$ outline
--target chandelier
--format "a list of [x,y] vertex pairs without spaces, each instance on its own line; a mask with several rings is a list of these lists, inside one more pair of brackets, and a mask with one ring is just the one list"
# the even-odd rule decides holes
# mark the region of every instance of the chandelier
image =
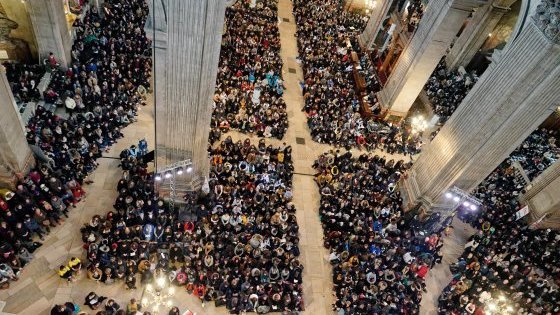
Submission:
[[514,308],[510,304],[504,295],[499,292],[497,292],[498,297],[496,298],[492,297],[488,299],[485,304],[484,309],[486,313],[491,315],[494,314],[514,314]]
[[145,287],[141,301],[143,306],[151,310],[154,314],[158,314],[161,308],[166,307],[172,307],[173,305],[172,297],[174,296],[175,292],[175,288],[170,285],[169,281],[165,277],[161,276],[156,279],[153,284],[149,284]]
[[425,130],[429,127],[428,123],[421,114],[412,118],[411,121],[412,132],[415,133],[423,132]]

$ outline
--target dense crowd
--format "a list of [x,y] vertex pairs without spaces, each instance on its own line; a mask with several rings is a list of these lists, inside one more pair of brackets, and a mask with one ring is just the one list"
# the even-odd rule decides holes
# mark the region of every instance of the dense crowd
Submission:
[[222,38],[222,42],[213,111],[211,142],[218,140],[221,132],[226,132],[231,128],[247,133],[255,133],[260,137],[274,137],[279,139],[283,138],[288,126],[286,105],[282,97],[284,88],[282,78],[282,67],[283,63],[280,57],[280,42],[278,26],[278,0],[266,1],[258,0],[253,8],[250,0],[242,0],[237,2],[226,10],[226,31]]
[[[298,47],[304,73],[303,91],[305,102],[304,110],[307,116],[312,138],[317,142],[346,147],[361,146],[371,150],[377,148],[383,149],[391,153],[416,154],[420,148],[420,134],[413,134],[402,125],[394,125],[381,121],[376,121],[373,117],[365,119],[360,115],[360,102],[358,97],[352,72],[352,51],[361,51],[355,39],[364,28],[366,23],[362,15],[343,10],[341,1],[333,0],[317,1],[297,0],[293,2],[297,26]],[[379,113],[374,93],[379,87],[374,77],[371,63],[361,59],[366,72],[367,96],[374,115]]]
[[16,280],[18,273],[32,257],[32,252],[41,244],[33,241],[35,235],[42,239],[51,228],[60,224],[69,211],[86,194],[81,185],[89,183],[86,176],[98,166],[96,159],[112,144],[122,136],[120,129],[128,124],[126,112],[131,112],[131,119],[141,99],[137,92],[138,85],[148,86],[150,74],[150,57],[142,55],[150,45],[142,29],[149,10],[145,1],[107,0],[105,4],[105,18],[101,18],[95,11],[90,11],[85,17],[82,25],[77,32],[77,39],[74,44],[72,66],[65,74],[64,79],[50,84],[56,93],[71,98],[80,97],[86,105],[82,113],[64,119],[41,107],[37,108],[27,127],[27,139],[38,157],[38,166],[25,177],[19,178],[15,191],[2,190],[0,230],[1,239],[0,280],[3,288],[8,288],[10,280]]
[[511,162],[519,162],[529,179],[533,180],[557,160],[560,156],[560,150],[557,145],[557,137],[558,131],[542,128],[536,130],[510,155],[509,160]]
[[118,184],[119,195],[112,211],[103,216],[96,215],[82,230],[87,252],[89,278],[106,283],[121,280],[129,290],[136,288],[138,274],[142,284],[166,273],[175,285],[185,286],[186,290],[206,302],[214,301],[217,306],[225,305],[229,311],[236,313],[242,312],[295,311],[302,309],[302,275],[303,267],[299,261],[299,238],[294,206],[292,202],[291,179],[293,170],[290,147],[275,148],[260,140],[257,145],[248,141],[234,143],[229,136],[210,152],[212,164],[209,183],[210,193],[202,196],[186,195],[185,200],[188,212],[196,214],[196,220],[190,221],[155,195],[151,176],[141,160],[130,156],[124,157],[121,164],[124,168],[123,177]]
[[45,72],[44,68],[40,65],[32,65],[16,63],[9,63],[7,62],[2,65],[5,66],[7,78],[10,84],[13,95],[17,102],[27,102],[37,100],[41,97],[38,87],[41,79]]
[[408,32],[414,32],[423,16],[425,4],[420,0],[413,0],[411,1],[410,1],[406,9],[407,9],[406,21],[407,27]]
[[445,63],[445,59],[442,59],[433,72],[425,86],[424,89],[432,105],[434,113],[439,116],[439,124],[442,125],[447,121],[474,85],[478,79],[476,75],[468,73],[461,73],[457,70],[448,72]]
[[356,158],[349,152],[342,154],[337,151],[322,154],[314,165],[318,172],[316,180],[321,192],[320,215],[325,237],[324,244],[330,251],[330,261],[333,266],[333,279],[336,302],[332,308],[340,314],[418,314],[422,292],[425,288],[424,279],[431,266],[441,260],[440,250],[442,242],[438,234],[426,232],[418,215],[412,210],[405,213],[401,207],[402,200],[399,191],[394,188],[401,175],[410,165],[401,161],[386,161],[383,157],[367,155],[362,155]]
[[512,164],[512,157],[524,157],[524,168],[535,169],[529,174],[536,178],[545,168],[537,168],[534,160],[536,156],[530,148],[541,143],[548,143],[545,130],[537,130],[517,150],[480,184],[474,194],[483,201],[486,210],[476,214],[471,214],[463,217],[479,230],[469,240],[461,257],[452,267],[453,279],[440,297],[439,314],[483,314],[487,313],[534,314],[560,314],[560,295],[557,290],[560,283],[560,233],[555,231],[531,229],[523,219],[517,220],[515,214],[521,207],[517,199],[525,187],[525,183],[518,177]]
[[[88,313],[80,309],[79,305],[71,302],[67,302],[63,304],[57,304],[52,307],[50,314],[53,315],[86,315],[90,314],[101,315],[151,315],[151,311],[141,311],[145,307],[134,298],[130,299],[126,306],[122,307],[113,299],[102,296],[100,296],[94,292],[90,292],[85,296],[84,304],[96,313]],[[188,310],[182,314],[177,306],[172,306],[166,314],[171,315],[195,315]],[[159,314],[164,314],[160,312]]]

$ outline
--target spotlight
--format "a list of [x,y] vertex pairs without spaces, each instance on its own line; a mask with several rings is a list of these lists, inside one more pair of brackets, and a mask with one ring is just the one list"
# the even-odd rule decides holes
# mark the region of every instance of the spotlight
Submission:
[[161,175],[160,174],[156,174],[154,178],[156,182],[157,181],[161,181],[162,179]]
[[473,211],[476,211],[478,209],[476,205],[472,204],[474,205],[470,205],[470,209]]
[[464,203],[463,201],[463,206],[468,207],[470,207],[471,204],[467,201],[465,201]]
[[182,175],[183,173],[183,168],[181,167],[179,167],[176,172],[177,175]]
[[163,287],[165,284],[165,278],[161,277],[156,280],[157,284],[159,287]]
[[457,196],[453,197],[453,199],[455,202],[459,202],[460,200],[461,199]]
[[168,179],[172,177],[172,173],[169,171],[167,171],[166,173],[165,171],[164,178]]
[[186,170],[187,174],[188,173],[192,172],[193,169],[192,166],[188,166]]
[[445,196],[447,199],[451,199],[453,196],[453,194],[449,192],[447,192],[446,194],[445,192]]

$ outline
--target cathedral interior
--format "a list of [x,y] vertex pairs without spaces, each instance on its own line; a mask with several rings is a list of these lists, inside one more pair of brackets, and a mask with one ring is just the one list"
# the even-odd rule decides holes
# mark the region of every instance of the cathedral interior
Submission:
[[364,314],[480,315],[503,314],[560,315],[560,0],[0,0],[0,284],[0,314],[102,315],[305,314]]

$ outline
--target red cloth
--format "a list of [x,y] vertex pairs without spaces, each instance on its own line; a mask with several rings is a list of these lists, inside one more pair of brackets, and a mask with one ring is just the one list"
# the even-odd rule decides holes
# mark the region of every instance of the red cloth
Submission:
[[429,270],[428,266],[424,265],[421,265],[416,271],[417,275],[422,278],[424,278]]

